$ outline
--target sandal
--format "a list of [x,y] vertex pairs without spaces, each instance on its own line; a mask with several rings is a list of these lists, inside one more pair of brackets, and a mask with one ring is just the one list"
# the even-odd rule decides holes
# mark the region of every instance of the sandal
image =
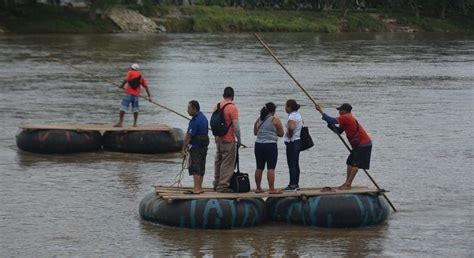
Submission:
[[269,191],[269,194],[283,194],[283,191],[279,190],[275,190],[273,191]]
[[337,191],[333,188],[328,186],[324,187],[319,191],[324,192],[335,192]]
[[184,194],[195,194],[196,195],[201,194],[201,192],[195,193],[197,192],[193,192],[192,190],[187,190],[182,193]]

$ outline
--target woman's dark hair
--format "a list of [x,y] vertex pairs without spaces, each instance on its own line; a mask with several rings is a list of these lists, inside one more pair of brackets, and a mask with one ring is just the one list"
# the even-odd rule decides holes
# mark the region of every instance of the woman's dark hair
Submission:
[[297,111],[300,107],[299,103],[298,105],[296,101],[297,100],[292,99],[288,99],[290,100],[287,100],[286,105],[287,106],[290,108],[291,112]]
[[226,98],[232,98],[233,100],[234,96],[234,89],[231,87],[226,87],[224,90],[223,97]]
[[260,120],[263,121],[268,114],[276,111],[276,105],[272,102],[267,102],[264,107],[261,109],[260,114]]
[[189,103],[191,106],[192,107],[197,111],[199,112],[200,111],[200,107],[199,102],[195,100],[191,100],[190,102],[189,100]]

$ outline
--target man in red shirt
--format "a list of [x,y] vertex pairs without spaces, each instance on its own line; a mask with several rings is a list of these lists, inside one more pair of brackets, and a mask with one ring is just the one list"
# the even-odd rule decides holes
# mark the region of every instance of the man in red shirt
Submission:
[[[365,169],[369,169],[372,145],[371,139],[363,127],[362,127],[351,113],[352,107],[349,103],[345,103],[338,107],[340,117],[333,118],[325,113],[320,105],[316,104],[315,107],[322,115],[322,119],[326,121],[332,130],[339,134],[344,131],[348,140],[352,147],[352,150],[346,162],[347,166],[347,175],[345,183],[340,186],[339,189],[343,190],[351,188],[352,181],[357,173],[359,168]],[[339,127],[335,126],[337,123]]]
[[[219,192],[234,192],[230,187],[231,178],[234,172],[234,168],[236,159],[236,148],[240,147],[241,140],[239,120],[238,108],[234,102],[234,91],[232,87],[225,87],[223,95],[223,99],[219,102],[218,106],[223,109],[225,123],[229,130],[222,136],[215,136],[216,147],[215,166],[215,175],[213,184],[216,191]],[[215,106],[214,111],[219,107]]]
[[132,111],[134,116],[134,120],[133,127],[137,127],[137,123],[139,108],[139,104],[140,86],[144,87],[148,95],[148,99],[151,103],[151,95],[148,88],[147,82],[138,70],[139,68],[138,64],[132,64],[130,70],[127,74],[120,88],[124,88],[125,84],[128,84],[124,91],[126,95],[123,98],[121,104],[119,116],[119,122],[113,127],[122,127],[125,113],[129,110],[129,106],[132,105]]

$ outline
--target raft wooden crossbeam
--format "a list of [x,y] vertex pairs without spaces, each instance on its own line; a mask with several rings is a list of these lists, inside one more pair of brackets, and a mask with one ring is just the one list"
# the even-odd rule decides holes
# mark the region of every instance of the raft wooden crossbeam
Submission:
[[264,193],[256,193],[252,191],[245,193],[222,193],[216,192],[211,188],[203,188],[204,193],[198,194],[185,194],[184,192],[193,188],[191,187],[177,187],[155,186],[155,191],[161,198],[169,200],[178,200],[201,199],[238,199],[255,198],[278,197],[305,197],[325,195],[350,194],[377,193],[381,193],[388,192],[383,189],[355,186],[348,190],[339,190],[332,187],[333,191],[321,191],[324,187],[302,188],[298,191],[284,192],[281,194],[270,194],[266,188]]
[[170,132],[174,129],[166,125],[159,124],[155,124],[141,125],[137,127],[128,126],[124,127],[114,127],[113,124],[49,124],[45,125],[27,124],[18,126],[24,130],[62,130],[85,131],[97,131],[101,132],[110,131],[166,131]]

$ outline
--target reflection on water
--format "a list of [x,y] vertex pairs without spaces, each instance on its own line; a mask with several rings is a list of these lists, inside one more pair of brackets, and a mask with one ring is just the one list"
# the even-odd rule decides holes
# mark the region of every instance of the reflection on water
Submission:
[[365,256],[371,254],[379,254],[383,252],[381,244],[389,228],[387,225],[352,230],[307,228],[299,226],[292,226],[275,223],[267,223],[259,228],[254,228],[226,231],[180,229],[143,222],[141,226],[142,232],[146,235],[145,242],[162,242],[174,247],[169,254],[176,252],[199,257],[208,256],[224,257],[232,255],[253,256],[270,256],[276,254],[280,256],[292,256],[306,254],[310,249],[313,256],[327,255],[348,256]]
[[[260,227],[226,231],[197,231],[171,228],[141,221],[137,205],[154,184],[171,185],[182,168],[180,154],[148,155],[101,152],[66,155],[41,155],[18,151],[15,141],[18,125],[26,123],[116,123],[122,93],[113,86],[82,74],[51,59],[49,55],[120,83],[131,62],[139,63],[156,101],[185,115],[188,100],[197,99],[203,112],[209,117],[213,106],[221,99],[223,87],[230,85],[235,88],[244,144],[254,146],[253,123],[264,103],[271,101],[277,104],[277,117],[285,118],[283,104],[290,97],[302,104],[300,111],[316,145],[310,150],[301,153],[301,187],[337,185],[344,180],[346,151],[335,135],[329,132],[309,101],[250,34],[88,35],[0,35],[0,130],[0,233],[0,249],[5,256],[101,256],[105,255],[128,256],[172,255],[217,256],[296,256],[447,256],[455,253],[460,256],[473,256],[473,184],[468,183],[473,165],[472,133],[473,94],[474,36],[450,34],[269,34],[261,35],[314,98],[332,115],[336,114],[335,107],[344,102],[351,102],[354,113],[375,140],[370,173],[381,187],[391,191],[387,194],[401,212],[391,215],[386,225],[359,229],[319,229],[269,223]],[[185,129],[188,121],[142,100],[139,120],[140,124],[161,123]],[[275,185],[281,187],[289,183],[284,146],[280,141]],[[247,148],[240,151],[240,170],[253,176],[255,167],[253,149]],[[215,146],[211,143],[204,185],[209,187],[213,179],[213,162]],[[362,173],[355,178],[355,185],[371,185],[370,180]],[[183,184],[192,185],[192,179],[184,171]],[[132,116],[126,116],[125,124],[131,123]]]

